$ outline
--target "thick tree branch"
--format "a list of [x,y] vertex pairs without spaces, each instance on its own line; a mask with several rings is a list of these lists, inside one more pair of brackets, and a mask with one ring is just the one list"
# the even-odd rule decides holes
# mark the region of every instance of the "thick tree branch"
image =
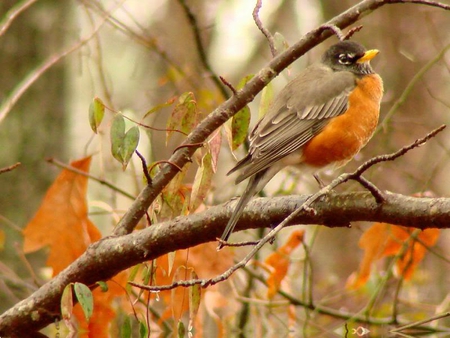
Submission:
[[[121,271],[138,263],[156,258],[169,252],[194,246],[205,242],[214,241],[222,232],[233,209],[234,203],[215,206],[204,212],[185,217],[179,217],[169,222],[154,225],[141,231],[122,236],[107,238],[90,246],[86,252],[71,265],[25,300],[21,301],[0,317],[0,336],[13,332],[22,333],[41,328],[59,318],[59,304],[62,291],[68,283],[77,281],[89,285],[101,280],[108,280]],[[379,205],[369,192],[359,192],[326,196],[313,204],[315,214],[303,210],[292,220],[291,224],[321,224],[331,227],[343,227],[354,221],[370,221],[385,222],[423,229],[432,227],[445,228],[450,227],[450,198],[424,198],[410,197],[384,192],[385,202]],[[240,230],[263,227],[270,228],[273,224],[277,224],[301,206],[309,196],[288,196],[272,198],[258,198],[251,202],[236,228]]]

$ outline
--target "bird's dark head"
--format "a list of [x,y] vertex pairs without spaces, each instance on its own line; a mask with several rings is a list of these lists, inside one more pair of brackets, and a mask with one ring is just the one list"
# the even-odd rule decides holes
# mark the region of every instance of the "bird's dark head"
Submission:
[[342,41],[330,47],[322,56],[322,62],[333,69],[335,71],[349,71],[358,75],[362,75],[374,73],[374,72],[370,65],[370,60],[376,56],[379,52],[377,49],[370,50],[366,50],[366,48],[357,42],[351,41]]

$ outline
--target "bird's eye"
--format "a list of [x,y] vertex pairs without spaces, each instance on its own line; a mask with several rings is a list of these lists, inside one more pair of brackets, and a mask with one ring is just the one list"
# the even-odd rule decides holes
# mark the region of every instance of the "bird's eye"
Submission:
[[339,64],[340,63],[344,65],[348,65],[352,63],[353,61],[354,56],[350,54],[340,54],[338,57]]

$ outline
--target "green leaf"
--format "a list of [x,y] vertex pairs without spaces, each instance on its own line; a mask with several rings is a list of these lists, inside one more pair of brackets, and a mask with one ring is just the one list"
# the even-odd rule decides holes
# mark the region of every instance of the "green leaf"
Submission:
[[209,152],[211,153],[212,165],[212,169],[214,173],[216,173],[219,159],[220,152],[222,144],[222,133],[220,127],[216,132],[216,133],[211,136],[208,142],[209,148]]
[[283,52],[289,48],[289,45],[286,39],[281,33],[277,32],[275,32],[274,37],[274,43],[277,54],[279,54]]
[[125,170],[130,160],[138,145],[140,137],[140,132],[137,126],[131,127],[125,134],[125,119],[121,114],[117,114],[112,122],[110,135],[111,139],[111,150],[113,157],[117,160],[122,164],[123,170]]
[[241,144],[245,142],[247,135],[251,117],[250,109],[246,106],[233,116],[231,124],[232,150],[236,150]]
[[89,122],[91,127],[95,134],[98,132],[98,128],[104,118],[105,106],[101,100],[97,97],[95,97],[91,103],[89,107]]
[[139,334],[140,338],[144,338],[148,337],[148,328],[146,323],[142,321],[139,321]]
[[166,186],[161,195],[162,199],[161,208],[158,217],[159,221],[171,219],[182,214],[183,210],[189,205],[189,199],[185,197],[183,182],[188,171],[190,167],[189,163],[183,167],[182,171],[178,172],[168,185]]
[[124,322],[122,325],[120,335],[121,333],[121,338],[131,338],[132,333],[131,322],[130,318],[128,316],[126,317],[125,318]]
[[254,74],[250,74],[246,76],[240,80],[238,84],[236,89],[239,90],[243,88],[254,76]]
[[95,284],[99,285],[100,288],[102,292],[107,292],[109,288],[108,287],[107,283],[103,281],[99,281]]
[[[190,287],[189,288],[189,320],[188,331],[192,331],[193,325],[194,322],[200,305],[201,297],[201,286],[197,284]],[[196,271],[191,271],[191,275],[190,278],[191,280],[198,279],[198,275],[194,272]]]
[[152,108],[145,114],[143,118],[145,119],[148,116],[156,112],[157,112],[162,109],[171,105],[175,102],[175,98],[172,98],[167,101],[161,104],[159,104]]
[[134,126],[128,130],[125,135],[121,149],[122,162],[123,170],[125,170],[128,164],[138,145],[139,144],[140,134],[139,128],[136,126]]
[[121,150],[125,136],[125,122],[124,118],[121,114],[117,114],[114,118],[112,123],[110,132],[111,146],[111,150],[113,157],[117,160],[122,163],[123,161],[122,154]]
[[86,320],[89,322],[91,315],[92,317],[94,303],[93,305],[93,298],[91,290],[85,285],[81,283],[74,283],[74,289],[76,297],[78,300],[82,308],[85,315]]
[[186,330],[184,324],[181,320],[179,320],[177,326],[177,337],[184,338],[186,333]]
[[259,119],[263,117],[267,112],[271,104],[272,104],[274,95],[273,90],[272,82],[271,82],[263,89],[261,95],[261,99],[259,107],[258,116]]
[[181,130],[187,134],[190,133],[195,126],[197,122],[196,120],[197,116],[197,103],[195,100],[193,93],[188,93],[188,94],[184,99],[183,105],[186,107],[186,112],[182,120],[181,121]]
[[177,130],[181,131],[186,134],[190,132],[197,122],[197,104],[194,96],[192,92],[186,92],[181,95],[178,100],[178,104],[176,105],[169,118],[166,125],[166,144],[168,143],[173,133]]
[[201,164],[195,176],[193,184],[192,189],[190,204],[190,210],[195,211],[205,199],[210,189],[213,175],[212,164],[212,160],[211,153],[207,152],[202,159]]
[[66,321],[71,319],[73,311],[73,300],[72,283],[70,283],[64,288],[63,293],[61,297],[61,312],[62,318]]
[[[137,264],[130,269],[130,273],[129,273],[127,281],[134,281],[141,267],[141,264]],[[125,288],[128,293],[131,293],[132,285],[128,283],[126,283],[126,287]]]

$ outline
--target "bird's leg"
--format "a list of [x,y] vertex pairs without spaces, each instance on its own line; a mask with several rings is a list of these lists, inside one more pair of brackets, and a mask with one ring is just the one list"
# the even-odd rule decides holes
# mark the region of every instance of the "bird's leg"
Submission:
[[317,173],[314,173],[313,176],[318,184],[320,188],[321,189],[325,187],[326,186],[322,180],[320,178]]

